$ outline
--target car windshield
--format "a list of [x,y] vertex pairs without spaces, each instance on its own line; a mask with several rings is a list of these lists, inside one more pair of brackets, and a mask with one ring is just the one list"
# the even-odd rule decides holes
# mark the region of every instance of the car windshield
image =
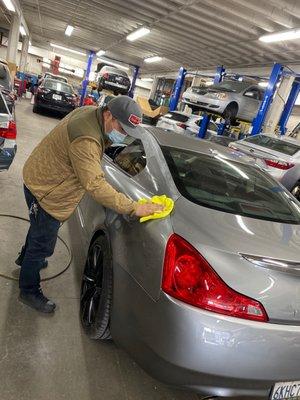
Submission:
[[237,93],[244,91],[250,85],[249,82],[237,81],[233,81],[227,80],[229,81],[224,81],[220,83],[216,84],[213,85],[208,88],[209,91],[214,90],[222,90],[226,91],[239,92]]
[[203,154],[177,148],[163,147],[162,149],[177,188],[183,196],[195,204],[229,213],[253,218],[292,224],[300,224],[300,204],[270,177],[262,171],[256,167],[231,160],[218,153],[210,155]]
[[244,139],[247,142],[277,151],[286,155],[290,155],[291,156],[297,153],[300,149],[300,145],[295,144],[282,140],[274,138],[264,135],[254,135]]
[[0,89],[3,88],[1,89],[11,90],[11,80],[9,72],[7,68],[7,67],[2,64],[0,64]]
[[73,90],[71,86],[63,82],[58,81],[54,80],[47,79],[44,83],[44,87],[47,89],[59,91],[68,94],[73,94]]

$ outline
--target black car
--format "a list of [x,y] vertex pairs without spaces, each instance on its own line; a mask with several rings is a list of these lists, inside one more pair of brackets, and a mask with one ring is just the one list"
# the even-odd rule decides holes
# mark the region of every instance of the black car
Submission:
[[74,110],[78,105],[78,96],[76,95],[72,86],[66,83],[59,81],[51,79],[46,79],[39,87],[36,94],[33,108],[33,112],[36,113],[40,112],[43,109],[47,109],[51,111],[55,111],[65,115]]
[[131,86],[131,82],[126,72],[120,69],[113,67],[109,66],[105,66],[101,68],[99,73],[98,84],[98,90],[100,93],[103,89],[112,91],[116,95],[120,94],[127,95]]
[[16,100],[15,92],[14,94],[13,87],[10,72],[8,68],[7,63],[4,61],[0,60],[0,89],[4,97],[10,112],[14,112],[15,98]]

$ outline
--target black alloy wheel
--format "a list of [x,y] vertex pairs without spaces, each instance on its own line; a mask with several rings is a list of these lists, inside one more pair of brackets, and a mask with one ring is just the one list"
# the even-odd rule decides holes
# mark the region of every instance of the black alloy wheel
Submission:
[[113,287],[113,274],[110,255],[108,242],[105,236],[98,236],[93,242],[90,247],[87,258],[82,279],[80,303],[80,316],[82,325],[88,336],[92,339],[101,339],[103,340],[111,338],[109,326]]

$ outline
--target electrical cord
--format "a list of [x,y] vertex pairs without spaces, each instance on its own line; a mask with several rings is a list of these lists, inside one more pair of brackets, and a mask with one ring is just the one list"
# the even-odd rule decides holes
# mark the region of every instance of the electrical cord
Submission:
[[[62,239],[58,234],[58,239],[65,247],[67,249],[69,258],[67,263],[63,270],[56,274],[52,276],[47,278],[41,279],[41,281],[48,281],[53,279],[61,275],[68,270],[71,264],[73,257],[71,250],[64,239]],[[5,214],[0,214],[0,217],[3,217],[16,219],[28,222],[31,222],[26,218],[20,217],[15,215]],[[9,275],[4,274],[0,272],[0,277],[11,280],[16,281],[20,280],[19,279]]]

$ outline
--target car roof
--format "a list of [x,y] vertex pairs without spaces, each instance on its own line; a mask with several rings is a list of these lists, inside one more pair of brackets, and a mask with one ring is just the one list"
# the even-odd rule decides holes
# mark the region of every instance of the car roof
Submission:
[[54,79],[50,78],[46,78],[44,83],[47,82],[63,83],[64,84],[68,86],[72,87],[72,85],[66,82],[64,82]]
[[211,155],[213,151],[227,158],[246,164],[253,163],[251,164],[255,165],[255,160],[251,157],[249,157],[241,153],[230,148],[227,148],[218,144],[191,136],[187,135],[180,134],[170,131],[166,132],[164,129],[150,126],[145,127],[145,129],[152,134],[161,146],[177,148],[184,150],[193,151],[193,152]]

